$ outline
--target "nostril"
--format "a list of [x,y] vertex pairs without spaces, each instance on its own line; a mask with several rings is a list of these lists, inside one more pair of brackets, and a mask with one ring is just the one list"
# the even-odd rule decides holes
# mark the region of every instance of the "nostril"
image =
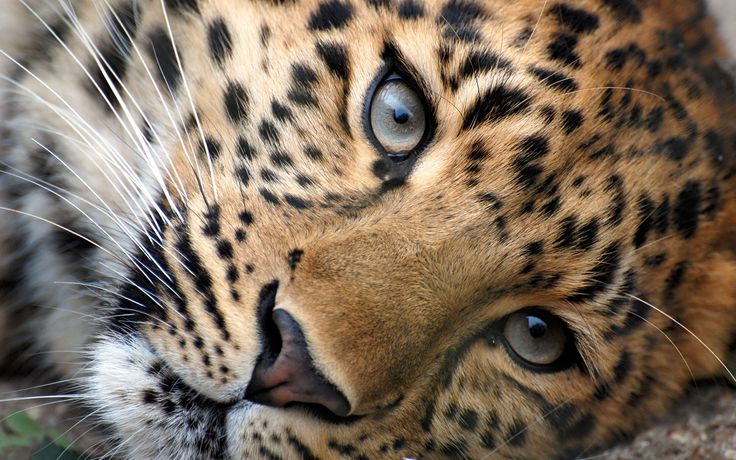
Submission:
[[261,355],[259,358],[259,365],[262,361],[269,365],[273,364],[281,351],[282,345],[282,340],[281,333],[273,318],[276,294],[279,286],[279,280],[274,280],[262,288],[259,294],[258,303],[258,317],[259,327],[262,334],[263,347]]
[[257,362],[245,395],[247,399],[263,404],[278,407],[292,406],[296,404],[317,405],[328,409],[331,413],[341,417],[348,416],[351,410],[349,402],[342,392],[317,369],[309,352],[306,340],[300,325],[286,310],[274,310],[275,291],[278,286],[277,282],[269,285],[261,291],[261,301],[259,315],[263,315],[260,320],[264,337],[263,351]]

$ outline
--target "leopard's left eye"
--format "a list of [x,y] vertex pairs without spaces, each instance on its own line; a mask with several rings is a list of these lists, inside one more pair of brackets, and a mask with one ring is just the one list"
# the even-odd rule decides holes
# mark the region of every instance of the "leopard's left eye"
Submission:
[[373,96],[369,110],[369,117],[371,130],[377,141],[390,157],[402,159],[418,146],[425,136],[427,129],[427,116],[423,99],[412,86],[397,74],[391,74],[380,83]]
[[512,352],[525,362],[537,366],[552,366],[563,356],[568,345],[569,335],[563,321],[557,317],[545,311],[536,309],[528,309],[513,313],[507,318],[503,330],[503,334]]

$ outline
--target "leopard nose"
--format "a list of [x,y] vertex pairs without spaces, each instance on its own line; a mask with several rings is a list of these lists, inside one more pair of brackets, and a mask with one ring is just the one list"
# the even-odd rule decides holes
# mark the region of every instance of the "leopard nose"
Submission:
[[266,326],[264,352],[259,358],[246,391],[246,399],[262,404],[277,407],[286,407],[297,404],[309,404],[320,405],[338,416],[344,417],[350,413],[350,404],[342,392],[315,368],[313,360],[310,355],[302,328],[292,315],[284,310],[272,310],[270,324]]

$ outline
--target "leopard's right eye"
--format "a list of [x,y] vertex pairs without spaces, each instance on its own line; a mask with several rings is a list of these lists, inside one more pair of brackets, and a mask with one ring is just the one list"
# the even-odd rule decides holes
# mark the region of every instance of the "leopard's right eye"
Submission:
[[402,160],[409,156],[425,137],[428,130],[427,125],[428,121],[424,99],[413,86],[402,77],[394,73],[385,78],[378,86],[370,102],[369,114],[370,128],[375,139],[388,156],[396,160]]

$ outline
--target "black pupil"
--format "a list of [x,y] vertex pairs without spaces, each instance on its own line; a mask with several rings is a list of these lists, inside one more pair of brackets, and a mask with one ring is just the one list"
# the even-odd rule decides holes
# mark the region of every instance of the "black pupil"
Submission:
[[411,113],[406,106],[400,105],[394,109],[393,118],[395,122],[399,124],[403,124],[407,122],[411,117]]
[[540,338],[546,334],[547,330],[547,325],[545,321],[538,317],[534,316],[527,316],[527,321],[529,333],[532,338],[536,339]]

